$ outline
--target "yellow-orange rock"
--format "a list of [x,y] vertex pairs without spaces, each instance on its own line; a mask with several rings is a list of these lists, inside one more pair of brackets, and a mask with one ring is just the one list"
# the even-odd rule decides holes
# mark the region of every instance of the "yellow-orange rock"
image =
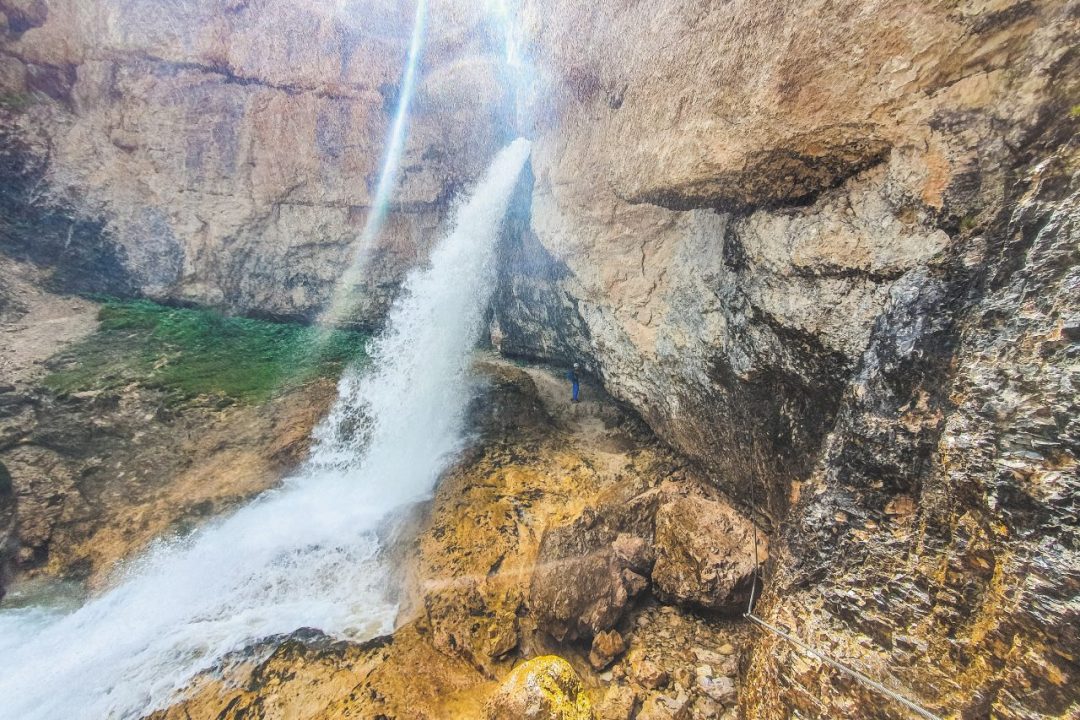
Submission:
[[580,680],[573,668],[562,658],[555,656],[542,656],[524,662],[511,672],[488,701],[485,707],[485,717],[489,720],[593,720],[595,716],[590,702],[585,694]]

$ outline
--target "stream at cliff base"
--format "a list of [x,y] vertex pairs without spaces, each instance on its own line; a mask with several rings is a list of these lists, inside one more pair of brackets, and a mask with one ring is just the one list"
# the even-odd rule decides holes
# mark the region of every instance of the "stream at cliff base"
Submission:
[[339,383],[339,395],[328,417],[318,427],[309,461],[277,489],[182,540],[160,543],[128,567],[112,588],[73,611],[32,605],[0,611],[0,717],[4,720],[132,718],[164,706],[199,672],[211,667],[223,657],[269,637],[311,626],[335,637],[362,640],[391,630],[396,608],[386,596],[389,570],[381,559],[376,529],[395,510],[429,495],[441,470],[462,444],[461,422],[470,393],[469,358],[482,330],[483,315],[494,283],[493,255],[503,218],[529,150],[528,141],[517,140],[499,153],[487,173],[457,210],[452,231],[434,250],[429,265],[410,274],[382,332],[371,344],[371,363],[364,371],[346,371]]

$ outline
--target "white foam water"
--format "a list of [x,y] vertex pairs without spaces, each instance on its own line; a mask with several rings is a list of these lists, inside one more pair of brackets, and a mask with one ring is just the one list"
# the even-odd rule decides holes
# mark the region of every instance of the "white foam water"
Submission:
[[376,528],[398,508],[429,495],[439,475],[462,442],[462,418],[470,395],[469,356],[479,338],[494,279],[493,258],[496,240],[514,188],[529,151],[527,140],[517,140],[501,152],[467,201],[458,207],[452,232],[435,248],[429,265],[410,274],[383,331],[372,343],[368,369],[347,371],[340,380],[338,400],[319,428],[309,462],[293,477],[230,516],[201,529],[187,539],[159,544],[132,565],[113,588],[69,613],[30,607],[0,611],[0,719],[13,720],[131,718],[164,706],[199,673],[228,655],[269,637],[310,627],[340,638],[365,639],[391,629],[396,609],[385,594],[389,570],[381,559]]

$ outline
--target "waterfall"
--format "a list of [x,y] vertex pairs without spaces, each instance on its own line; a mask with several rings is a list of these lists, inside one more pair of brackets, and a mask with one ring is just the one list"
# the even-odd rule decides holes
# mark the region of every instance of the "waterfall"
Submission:
[[132,565],[115,587],[68,614],[55,614],[39,608],[0,612],[0,719],[15,720],[137,717],[167,704],[196,674],[214,665],[221,657],[268,637],[310,626],[337,637],[361,640],[391,630],[396,608],[385,596],[389,570],[381,559],[375,530],[394,510],[428,495],[448,459],[460,448],[462,419],[469,396],[469,356],[481,333],[483,316],[494,283],[493,262],[495,242],[514,188],[529,151],[527,140],[517,140],[498,154],[488,172],[457,211],[452,232],[437,246],[427,267],[413,271],[391,311],[385,331],[372,342],[370,368],[345,372],[333,410],[317,430],[311,457],[298,473],[244,508],[180,541],[161,543]]

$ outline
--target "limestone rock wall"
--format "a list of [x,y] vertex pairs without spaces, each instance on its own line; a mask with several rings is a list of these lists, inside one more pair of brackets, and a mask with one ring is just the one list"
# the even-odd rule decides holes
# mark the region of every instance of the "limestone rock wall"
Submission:
[[959,234],[1005,202],[1009,169],[1047,123],[1069,121],[1075,89],[1076,7],[1064,2],[938,3],[730,3],[702,8],[698,3],[608,3],[601,7],[537,0],[524,4],[536,81],[526,112],[535,134],[531,231],[508,249],[493,334],[504,352],[582,360],[615,395],[631,403],[669,441],[710,468],[727,490],[744,499],[752,477],[763,483],[770,515],[782,516],[790,480],[806,477],[837,412],[841,397],[896,282],[950,248]]
[[[754,503],[773,534],[762,615],[950,717],[1075,717],[1078,642],[1071,630],[1080,601],[1072,556],[1078,532],[1073,498],[1077,491],[1073,319],[1077,313],[1075,219],[1077,56],[1080,8],[1075,2],[985,2],[573,3],[533,0],[523,4],[537,90],[523,108],[535,134],[530,227],[503,248],[503,274],[492,322],[492,342],[505,353],[580,362],[744,508]],[[746,717],[906,717],[904,711],[778,641],[760,637],[747,682]]]
[[[317,313],[349,259],[371,207],[406,60],[414,13],[410,3],[273,0],[203,0],[181,3],[62,0],[6,0],[0,4],[0,123],[4,251],[58,265],[57,284],[63,288],[145,293],[159,299],[210,304],[241,312],[307,318]],[[426,254],[456,190],[477,174],[508,133],[506,87],[501,71],[502,30],[471,2],[433,1],[402,169],[387,225],[374,246],[363,249],[369,256],[357,322],[377,324],[405,270]]]

